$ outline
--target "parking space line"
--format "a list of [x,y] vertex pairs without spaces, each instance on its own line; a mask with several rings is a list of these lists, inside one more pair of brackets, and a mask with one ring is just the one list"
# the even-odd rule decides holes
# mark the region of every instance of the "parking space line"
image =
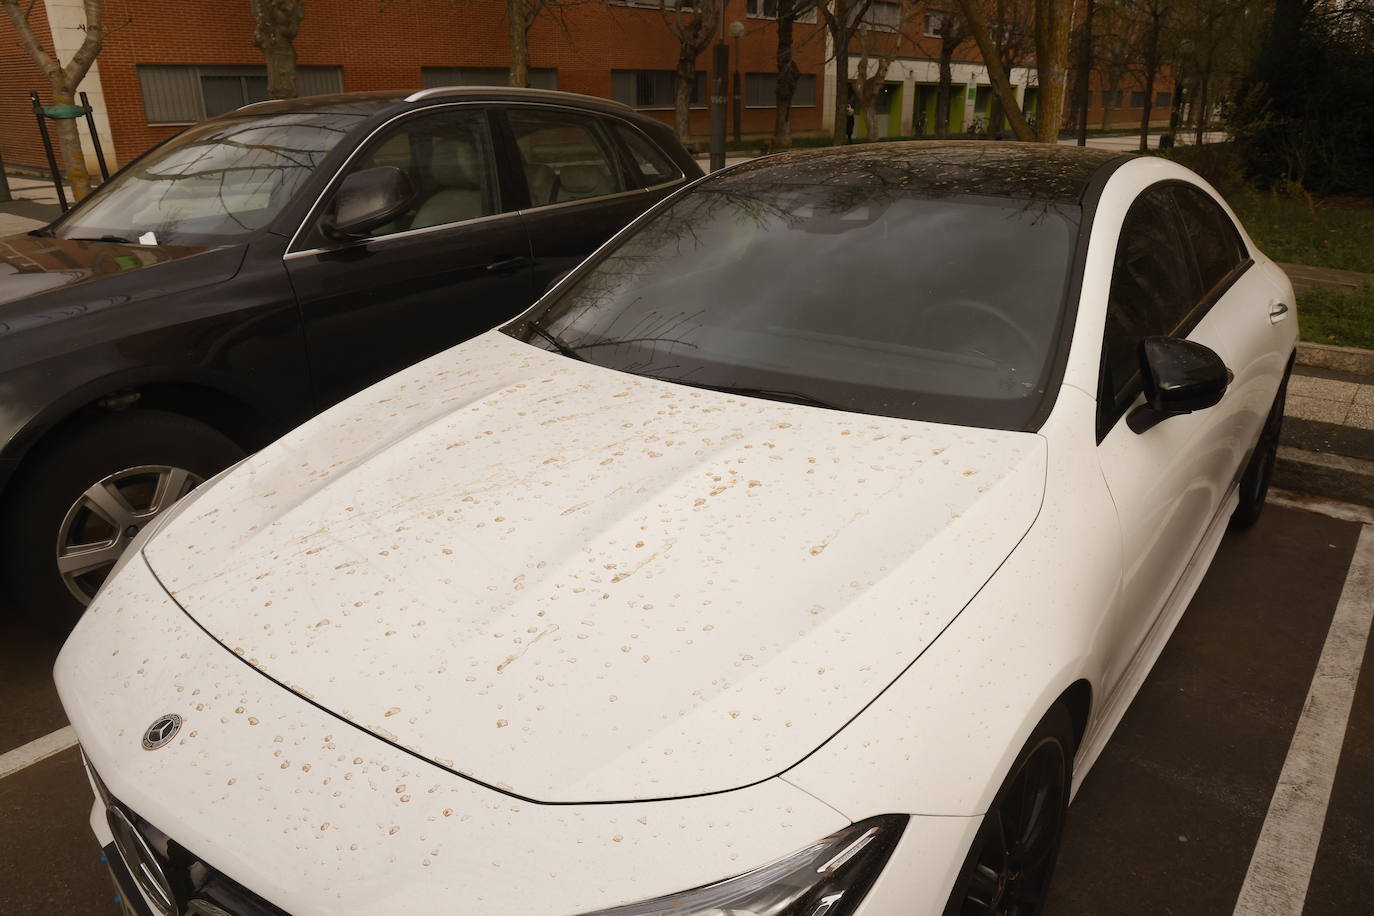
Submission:
[[77,745],[77,739],[72,727],[69,725],[63,728],[23,745],[0,756],[0,780],[6,777]]
[[1361,532],[1343,589],[1233,914],[1237,916],[1301,916],[1321,837],[1362,662],[1374,617],[1374,527],[1364,526]]

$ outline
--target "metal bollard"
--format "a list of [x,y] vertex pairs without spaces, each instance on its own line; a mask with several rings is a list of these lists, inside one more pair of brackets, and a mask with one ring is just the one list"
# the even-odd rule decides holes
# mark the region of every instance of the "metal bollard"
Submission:
[[30,97],[36,119],[38,124],[59,203],[61,208],[64,213],[68,210],[69,206],[56,160],[50,136],[46,124],[45,115],[37,91],[31,91]]

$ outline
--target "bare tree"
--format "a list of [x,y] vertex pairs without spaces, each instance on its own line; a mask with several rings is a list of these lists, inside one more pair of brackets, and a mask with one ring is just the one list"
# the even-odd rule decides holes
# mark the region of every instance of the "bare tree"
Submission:
[[873,23],[857,32],[859,56],[854,83],[854,90],[858,107],[863,112],[869,140],[876,139],[877,102],[892,62],[900,55],[907,28],[914,19],[916,7],[908,0],[899,0],[896,25]]
[[1112,116],[1117,106],[1122,82],[1130,71],[1135,60],[1136,35],[1133,21],[1123,16],[1112,6],[1103,6],[1098,12],[1098,26],[1094,31],[1094,68],[1105,85],[1103,101],[1102,129],[1109,129],[1112,124]]
[[1150,121],[1154,102],[1154,85],[1159,74],[1167,51],[1168,30],[1172,25],[1175,17],[1174,0],[1126,0],[1120,4],[1121,15],[1133,20],[1137,38],[1137,53],[1138,73],[1143,99],[1140,127],[1140,150],[1148,149]]
[[777,49],[776,53],[777,77],[775,92],[775,122],[773,138],[773,148],[785,148],[791,145],[790,119],[793,100],[801,74],[795,60],[794,27],[799,18],[815,8],[815,0],[776,0]]
[[938,76],[935,106],[935,131],[938,138],[948,137],[952,88],[952,59],[959,46],[971,38],[966,18],[961,14],[951,11],[931,11],[939,18],[937,32],[940,43],[938,62]]
[[[1009,75],[1014,68],[1026,62],[1032,54],[1034,29],[1033,22],[1034,16],[1032,0],[983,0],[984,11],[992,16],[989,28],[1003,72]],[[993,92],[989,104],[989,135],[1000,139],[1003,135],[1006,110],[998,93]]]
[[972,36],[979,48],[987,68],[995,97],[999,100],[1011,125],[1015,138],[1022,141],[1033,141],[1038,138],[1022,113],[1018,104],[999,50],[988,29],[985,13],[977,0],[959,0],[959,5]]
[[836,70],[835,91],[833,101],[834,120],[832,139],[837,146],[847,142],[845,114],[849,104],[849,45],[873,3],[873,0],[829,0],[829,2],[820,2],[817,6],[833,44]]
[[680,140],[686,143],[690,132],[689,110],[691,93],[695,80],[697,58],[710,46],[712,39],[719,35],[724,9],[724,0],[659,0],[661,14],[666,25],[678,42],[678,56],[675,72],[675,129]]
[[1062,121],[1067,84],[1068,45],[1074,6],[1073,0],[1035,0],[1035,35],[1039,108],[1035,138],[1041,142],[1056,143]]
[[[33,1],[21,9],[19,0],[1,0],[22,45],[51,84],[54,105],[73,105],[78,87],[98,55],[103,41],[102,0],[84,0],[85,34],[82,44],[65,65],[47,54],[28,20]],[[79,200],[90,194],[90,178],[75,118],[63,118],[56,121],[56,132],[64,162],[66,177],[72,188],[75,199]]]
[[276,99],[294,98],[296,94],[296,56],[294,45],[304,13],[302,0],[249,0],[254,21],[254,43],[263,53],[266,65],[269,98]]

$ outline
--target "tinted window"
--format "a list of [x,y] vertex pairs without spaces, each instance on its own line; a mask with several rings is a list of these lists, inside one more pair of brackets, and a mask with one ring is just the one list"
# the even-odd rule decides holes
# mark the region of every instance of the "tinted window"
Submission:
[[1237,233],[1228,216],[1209,196],[1194,187],[1174,186],[1173,191],[1187,236],[1191,241],[1197,264],[1204,293],[1209,292],[1226,280],[1234,269],[1247,259]]
[[[661,211],[611,250],[538,316],[539,322],[596,365],[707,387],[768,389],[778,399],[810,398],[846,410],[975,426],[1018,429],[1028,426],[1043,396],[1061,317],[1078,212],[1073,205],[960,196],[927,197],[895,184],[864,180],[847,185],[830,169],[830,185],[804,185],[727,177],[708,182]],[[540,344],[527,325],[515,325],[509,332]]]
[[615,123],[614,128],[647,186],[660,184],[674,180],[681,175],[680,170],[655,146],[645,137],[637,131],[621,123]]
[[1139,342],[1144,336],[1169,335],[1183,324],[1200,298],[1167,187],[1147,190],[1132,206],[1124,222],[1116,251],[1107,311],[1102,368],[1104,407],[1113,402],[1119,408],[1132,399],[1139,388]]
[[509,120],[514,133],[529,187],[531,207],[608,195],[625,189],[613,159],[597,134],[590,118],[553,111],[513,109],[509,113]]
[[406,172],[417,192],[414,204],[405,214],[371,232],[374,237],[415,229],[461,222],[500,212],[486,112],[474,109],[450,109],[404,120],[389,128],[350,166],[350,172],[377,166],[393,166]]

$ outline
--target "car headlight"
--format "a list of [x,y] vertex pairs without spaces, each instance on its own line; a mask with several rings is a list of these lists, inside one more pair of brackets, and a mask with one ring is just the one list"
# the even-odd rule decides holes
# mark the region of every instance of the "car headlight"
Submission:
[[856,909],[888,859],[908,820],[906,816],[889,815],[858,822],[782,859],[730,879],[661,898],[602,910],[584,916],[656,916],[661,913],[676,916],[846,916]]

